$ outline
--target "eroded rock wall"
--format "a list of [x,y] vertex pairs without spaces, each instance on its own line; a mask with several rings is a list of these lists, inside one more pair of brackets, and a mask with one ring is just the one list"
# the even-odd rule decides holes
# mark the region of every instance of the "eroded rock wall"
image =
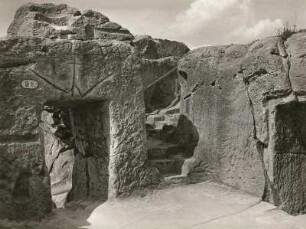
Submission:
[[68,195],[72,188],[72,176],[74,167],[75,159],[75,152],[74,141],[70,123],[69,113],[67,109],[61,109],[56,107],[48,106],[44,106],[42,113],[39,127],[41,130],[44,137],[44,152],[46,167],[47,167],[50,178],[52,200],[57,208],[64,208],[67,201]]
[[[1,149],[0,160],[3,164],[1,168],[1,217],[7,217],[16,212],[13,202],[19,199],[13,195],[23,192],[13,192],[19,184],[19,177],[28,177],[29,194],[20,208],[32,215],[40,217],[51,210],[51,201],[49,175],[45,165],[44,152],[44,136],[39,137],[39,130],[38,126],[44,104],[49,101],[63,102],[68,101],[109,101],[109,115],[111,128],[109,132],[110,139],[109,158],[109,197],[115,197],[121,194],[127,194],[136,189],[158,182],[158,174],[156,170],[148,168],[146,164],[147,155],[145,145],[145,114],[141,76],[140,72],[141,60],[131,45],[118,42],[113,43],[89,41],[85,42],[64,40],[53,41],[34,38],[14,38],[0,42],[1,52],[0,76],[1,86]],[[35,82],[33,88],[28,85],[23,85],[23,82]],[[80,65],[73,65],[74,57]]]
[[28,3],[18,9],[15,14],[14,20],[8,29],[8,36],[13,37],[19,36],[26,37],[35,37],[56,39],[57,38],[66,38],[83,40],[94,39],[125,40],[132,40],[134,37],[127,29],[123,28],[118,24],[109,20],[106,16],[96,11],[88,10],[82,12],[78,9],[69,6],[65,4],[55,5],[50,3],[40,4]]
[[[290,110],[283,109],[280,115],[280,106],[291,104],[295,106],[304,106],[305,96],[305,84],[306,76],[304,71],[305,65],[303,60],[305,51],[306,33],[301,31],[284,40],[277,37],[272,37],[257,41],[247,45],[234,45],[214,47],[205,47],[191,51],[179,63],[182,108],[181,112],[194,124],[199,132],[199,143],[195,151],[193,158],[185,163],[191,179],[198,180],[212,178],[262,197],[266,200],[283,207],[287,212],[294,214],[304,212],[306,200],[304,196],[305,191],[304,160],[305,155],[300,138],[304,136],[304,128],[296,128],[292,123],[298,122],[300,126],[304,125],[303,118],[297,118],[303,115],[303,109],[299,109],[292,113]],[[280,153],[276,148],[287,149],[288,145],[299,145],[289,150]],[[288,186],[297,188],[294,192]],[[295,113],[299,113],[298,117]]]
[[[180,89],[178,79],[178,75],[176,69],[178,60],[190,50],[184,43],[162,39],[155,39],[149,36],[136,36],[133,43],[138,50],[143,58],[144,67],[143,79],[144,87],[150,87],[145,92],[145,102],[147,113],[157,110],[165,108],[171,105],[176,101],[179,101]],[[169,74],[160,81],[157,80],[166,74]]]
[[[113,198],[159,182],[158,171],[147,166],[147,156],[145,144],[145,114],[142,79],[142,60],[137,50],[127,43],[116,41],[111,42],[102,40],[86,41],[60,39],[55,41],[47,39],[32,38],[12,38],[0,41],[0,74],[1,98],[0,103],[1,177],[0,216],[15,218],[41,218],[51,210],[51,197],[49,175],[45,164],[44,151],[44,136],[39,134],[39,122],[44,104],[48,102],[63,102],[68,104],[72,101],[109,101],[109,110],[110,130],[108,197]],[[27,192],[22,191],[25,183],[28,185]],[[27,193],[25,197],[22,193]]]
[[265,182],[260,159],[256,147],[256,143],[254,140],[254,133],[252,109],[249,103],[248,92],[242,77],[236,76],[240,69],[240,61],[247,54],[248,46],[244,45],[232,45],[234,46],[212,47],[203,48],[190,52],[180,63],[179,70],[182,75],[180,79],[182,88],[182,113],[196,126],[199,133],[199,142],[194,154],[200,164],[198,165],[203,171],[205,176],[220,180],[225,183],[261,196]]
[[[61,205],[68,199],[81,199],[85,196],[92,198],[115,198],[120,195],[127,195],[136,190],[157,184],[160,180],[157,169],[150,167],[147,162],[144,95],[145,87],[162,75],[176,67],[177,59],[189,49],[181,43],[146,38],[144,42],[154,43],[152,60],[146,58],[150,45],[139,45],[132,34],[100,13],[89,10],[82,12],[66,5],[42,4],[26,4],[17,11],[13,22],[8,30],[8,37],[0,40],[0,166],[0,216],[15,219],[33,218],[40,219],[51,211],[51,197]],[[71,132],[67,142],[57,135],[58,131],[52,125],[45,128],[48,123],[43,120],[44,108],[48,104],[72,111]],[[98,104],[104,102],[108,107],[86,109],[74,105],[94,103]],[[167,104],[172,98],[170,94],[171,99],[165,99]],[[59,169],[65,167],[65,171]]]

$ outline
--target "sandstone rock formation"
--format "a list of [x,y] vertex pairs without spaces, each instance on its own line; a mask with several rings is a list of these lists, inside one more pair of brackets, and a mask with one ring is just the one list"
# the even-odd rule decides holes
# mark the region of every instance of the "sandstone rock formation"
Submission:
[[[143,82],[145,87],[149,87],[145,92],[145,99],[146,111],[149,112],[165,108],[170,105],[174,100],[179,98],[180,92],[178,80],[178,75],[176,70],[177,62],[181,57],[189,51],[189,48],[184,44],[180,42],[166,40],[164,39],[154,39],[149,36],[136,36],[133,42],[136,47],[140,52],[141,56],[145,59],[143,60],[145,72],[150,68],[149,74],[143,74]],[[163,79],[155,83],[153,83],[166,73],[170,74]]]
[[183,43],[182,42],[172,41],[164,39],[155,39],[150,36],[146,35],[141,35],[143,36],[135,36],[135,38],[133,42],[144,58],[149,59],[157,59],[169,57],[173,56],[177,57],[181,57],[189,51],[190,51],[188,47]]
[[[132,46],[119,42],[91,41],[60,40],[54,41],[36,38],[12,38],[0,41],[1,57],[0,71],[1,91],[1,132],[1,187],[0,215],[15,218],[35,216],[40,217],[50,211],[51,203],[49,181],[49,176],[44,160],[44,145],[40,140],[47,136],[39,136],[39,130],[38,126],[43,106],[47,102],[71,109],[76,106],[76,116],[83,115],[86,110],[86,105],[91,101],[98,105],[105,100],[109,105],[109,110],[103,110],[109,117],[109,121],[112,127],[107,134],[109,138],[109,158],[102,158],[109,161],[109,170],[108,197],[130,192],[136,188],[156,182],[155,178],[157,174],[146,167],[145,132],[145,113],[142,89],[143,87],[139,67],[141,63],[136,51]],[[89,147],[100,147],[93,138]],[[77,148],[82,152],[83,141],[89,143],[85,137]],[[81,121],[85,125],[86,119]],[[25,187],[28,191],[24,191]]]
[[[179,179],[187,176],[191,183],[207,179],[214,179],[256,195],[281,207],[291,214],[306,213],[306,147],[305,143],[306,133],[306,77],[305,72],[306,32],[296,33],[286,39],[279,37],[271,37],[245,45],[233,45],[201,48],[191,51],[182,43],[143,36],[135,36],[100,13],[88,10],[83,12],[65,5],[41,4],[26,4],[17,11],[13,22],[8,30],[8,37],[0,41],[0,217],[15,219],[42,218],[51,211],[52,201],[59,207],[64,207],[67,201],[76,201],[86,199],[98,199],[103,200],[129,194],[133,191],[160,183],[160,172],[180,174]],[[146,114],[148,118],[147,130],[145,123]]]
[[257,195],[281,207],[291,214],[306,213],[306,204],[305,143],[305,123],[304,119],[306,87],[305,63],[304,59],[306,51],[306,32],[299,32],[284,40],[277,37],[271,37],[245,45],[235,45],[200,48],[192,51],[180,61],[179,66],[181,88],[182,112],[196,127],[199,132],[199,143],[192,158],[185,163],[185,169],[189,169],[189,175],[194,180],[213,178],[230,185]]
[[[55,203],[61,208],[67,200],[79,200],[85,198],[93,198],[106,199],[128,194],[135,190],[157,184],[159,180],[159,174],[156,168],[148,166],[146,149],[145,110],[144,95],[145,87],[151,82],[145,80],[154,75],[155,79],[176,67],[176,51],[172,56],[164,58],[163,54],[156,59],[144,59],[132,40],[133,36],[127,31],[114,23],[109,22],[107,18],[100,13],[89,11],[81,13],[77,10],[64,5],[42,4],[27,4],[19,9],[8,32],[8,37],[0,41],[0,164],[0,177],[1,181],[0,196],[0,217],[7,217],[12,219],[41,218],[51,211],[51,195]],[[69,114],[69,123],[68,138],[63,136],[67,133],[58,130],[59,126],[44,113],[46,106],[53,107]]]
[[[182,43],[174,41],[159,39],[154,39],[149,36],[138,36],[134,37],[127,29],[123,28],[118,24],[110,21],[107,17],[100,13],[90,10],[82,11],[63,4],[58,5],[50,4],[37,4],[29,3],[19,8],[16,13],[13,21],[8,30],[8,37],[14,37],[18,36],[27,37],[35,37],[55,39],[65,39],[90,40],[95,39],[112,40],[131,41],[140,52],[141,56],[148,60],[144,69],[151,68],[150,74],[143,74],[144,84],[147,86],[163,74],[176,66],[179,57],[180,57],[189,51],[188,47]],[[164,108],[170,104],[179,94],[178,88],[177,75],[174,71],[171,76],[166,78],[145,92],[145,98],[147,111],[152,111],[158,109]]]
[[8,30],[8,35],[11,36],[34,37],[57,39],[55,38],[66,38],[83,40],[94,39],[126,40],[132,40],[134,37],[127,29],[123,28],[118,24],[110,21],[107,17],[100,13],[91,10],[87,10],[83,12],[75,8],[70,7],[64,4],[57,5],[46,3],[48,4],[37,4],[29,3],[19,8],[16,13],[13,21]]
[[64,208],[67,201],[67,197],[72,188],[72,179],[73,171],[75,160],[75,153],[74,146],[73,135],[70,124],[69,115],[68,111],[63,109],[56,108],[48,106],[45,106],[42,112],[40,126],[44,136],[44,141],[45,159],[46,165],[50,179],[52,199],[57,208]]

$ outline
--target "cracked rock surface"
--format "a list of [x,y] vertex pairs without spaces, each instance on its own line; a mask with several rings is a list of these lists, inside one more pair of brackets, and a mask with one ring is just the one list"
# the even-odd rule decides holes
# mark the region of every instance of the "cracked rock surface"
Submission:
[[28,3],[24,5],[17,10],[13,21],[8,30],[8,35],[11,37],[22,36],[31,37],[50,38],[54,39],[59,38],[67,38],[83,40],[92,39],[124,40],[132,40],[134,37],[127,29],[123,28],[118,24],[109,20],[106,16],[96,11],[88,10],[82,12],[65,4],[55,5],[51,3],[41,4]]
[[[100,13],[91,10],[81,11],[66,5],[28,3],[22,6],[16,11],[14,19],[8,30],[7,37],[0,40],[0,193],[0,218],[20,219],[40,219],[51,212],[52,200],[57,207],[64,207],[67,201],[77,201],[85,199],[107,199],[130,194],[135,191],[157,185],[160,181],[160,175],[157,169],[149,165],[147,160],[145,118],[145,97],[152,97],[152,92],[144,92],[145,88],[161,76],[176,68],[178,58],[189,50],[184,44],[172,41],[156,39],[146,36],[136,38],[130,32]],[[177,76],[176,71],[171,78],[164,81],[172,87],[168,93],[166,87],[158,86],[155,94],[161,92],[162,103],[151,106],[167,106],[177,94]],[[54,118],[54,112],[45,111],[46,104],[64,112],[70,118],[66,124],[66,132]]]
[[[59,201],[61,207],[66,197],[73,200],[85,197],[94,198],[103,193],[103,199],[127,195],[136,190],[155,185],[159,182],[159,174],[156,168],[150,167],[147,162],[147,154],[145,144],[145,113],[143,75],[149,75],[151,70],[161,75],[177,63],[161,59],[153,60],[157,63],[149,70],[139,51],[131,42],[133,36],[116,24],[109,22],[107,18],[99,13],[91,11],[81,13],[65,5],[41,4],[27,4],[18,10],[6,38],[0,40],[0,155],[0,218],[23,219],[41,219],[51,211],[51,194],[58,195],[65,194]],[[64,146],[54,136],[50,137],[45,130],[45,137],[39,126],[44,106],[47,102],[59,107],[75,110],[75,144],[78,152],[60,149]],[[101,145],[99,127],[86,136],[88,126],[94,126],[90,120],[99,122],[100,114],[92,115],[84,109],[84,105],[92,102],[99,105],[102,100],[108,108],[102,109],[103,115],[108,116],[108,123],[111,127],[106,134],[109,140]],[[54,168],[66,168],[64,173],[54,173]],[[93,36],[87,36],[91,31],[85,24],[93,27]],[[74,156],[75,162],[71,174],[71,160]],[[96,154],[92,151],[102,152],[104,156]],[[50,151],[49,146],[59,145]],[[49,152],[50,157],[45,157],[44,152]],[[63,30],[62,26],[68,26],[67,30]],[[70,36],[61,36],[67,32]],[[71,195],[66,196],[71,188]],[[49,141],[43,141],[49,136]],[[55,188],[53,194],[50,188]],[[160,63],[167,67],[162,68]],[[126,41],[126,37],[132,38]]]
[[[305,85],[306,79],[305,69],[306,33],[302,31],[294,34],[285,41],[277,37],[272,37],[257,41],[247,45],[235,45],[212,47],[206,47],[193,50],[180,60],[178,69],[180,74],[182,113],[197,127],[200,137],[199,143],[195,151],[192,164],[189,169],[189,174],[192,179],[198,180],[212,178],[262,197],[292,214],[304,213],[306,209],[306,190],[304,184],[306,180],[305,171],[305,146],[302,140],[296,140],[305,138],[304,127],[299,127],[295,123],[304,126],[303,113],[306,89]],[[290,187],[294,187],[294,194]]]

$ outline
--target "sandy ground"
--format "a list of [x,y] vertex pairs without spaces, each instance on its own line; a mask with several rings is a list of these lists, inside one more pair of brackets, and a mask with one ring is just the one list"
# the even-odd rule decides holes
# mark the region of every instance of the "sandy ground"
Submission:
[[193,228],[198,229],[288,229],[306,229],[306,215],[300,216],[291,216],[270,204],[263,202],[258,198],[223,185],[210,182],[204,182],[198,184],[175,186],[160,190],[156,190],[144,197],[134,197],[120,200],[101,203],[96,202],[88,206],[88,203],[82,203],[76,204],[68,209],[58,209],[54,211],[52,215],[40,223],[21,223],[17,224],[10,222],[0,222],[0,228],[26,228],[47,229],[51,228],[74,229],[78,228],[95,229],[185,229]]

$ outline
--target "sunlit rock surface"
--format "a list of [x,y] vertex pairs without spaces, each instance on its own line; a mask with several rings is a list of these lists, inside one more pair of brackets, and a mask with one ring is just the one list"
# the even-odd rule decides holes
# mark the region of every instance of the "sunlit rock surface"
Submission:
[[277,37],[272,37],[257,41],[247,45],[233,45],[213,47],[206,47],[193,50],[180,60],[178,69],[180,73],[182,112],[196,127],[199,132],[200,140],[193,157],[186,163],[186,167],[192,179],[199,180],[212,178],[262,197],[292,214],[306,213],[305,162],[305,124],[304,115],[306,90],[305,86],[306,78],[305,70],[306,66],[304,59],[306,51],[306,33],[302,31],[294,34],[285,41]]
[[16,13],[13,21],[8,30],[8,34],[10,37],[21,36],[47,38],[55,39],[56,38],[67,38],[84,40],[91,39],[127,40],[133,39],[134,37],[127,29],[123,28],[118,24],[110,21],[107,17],[100,13],[91,10],[87,10],[82,12],[65,4],[55,5],[50,3],[42,4],[37,4],[29,3],[19,8]]

